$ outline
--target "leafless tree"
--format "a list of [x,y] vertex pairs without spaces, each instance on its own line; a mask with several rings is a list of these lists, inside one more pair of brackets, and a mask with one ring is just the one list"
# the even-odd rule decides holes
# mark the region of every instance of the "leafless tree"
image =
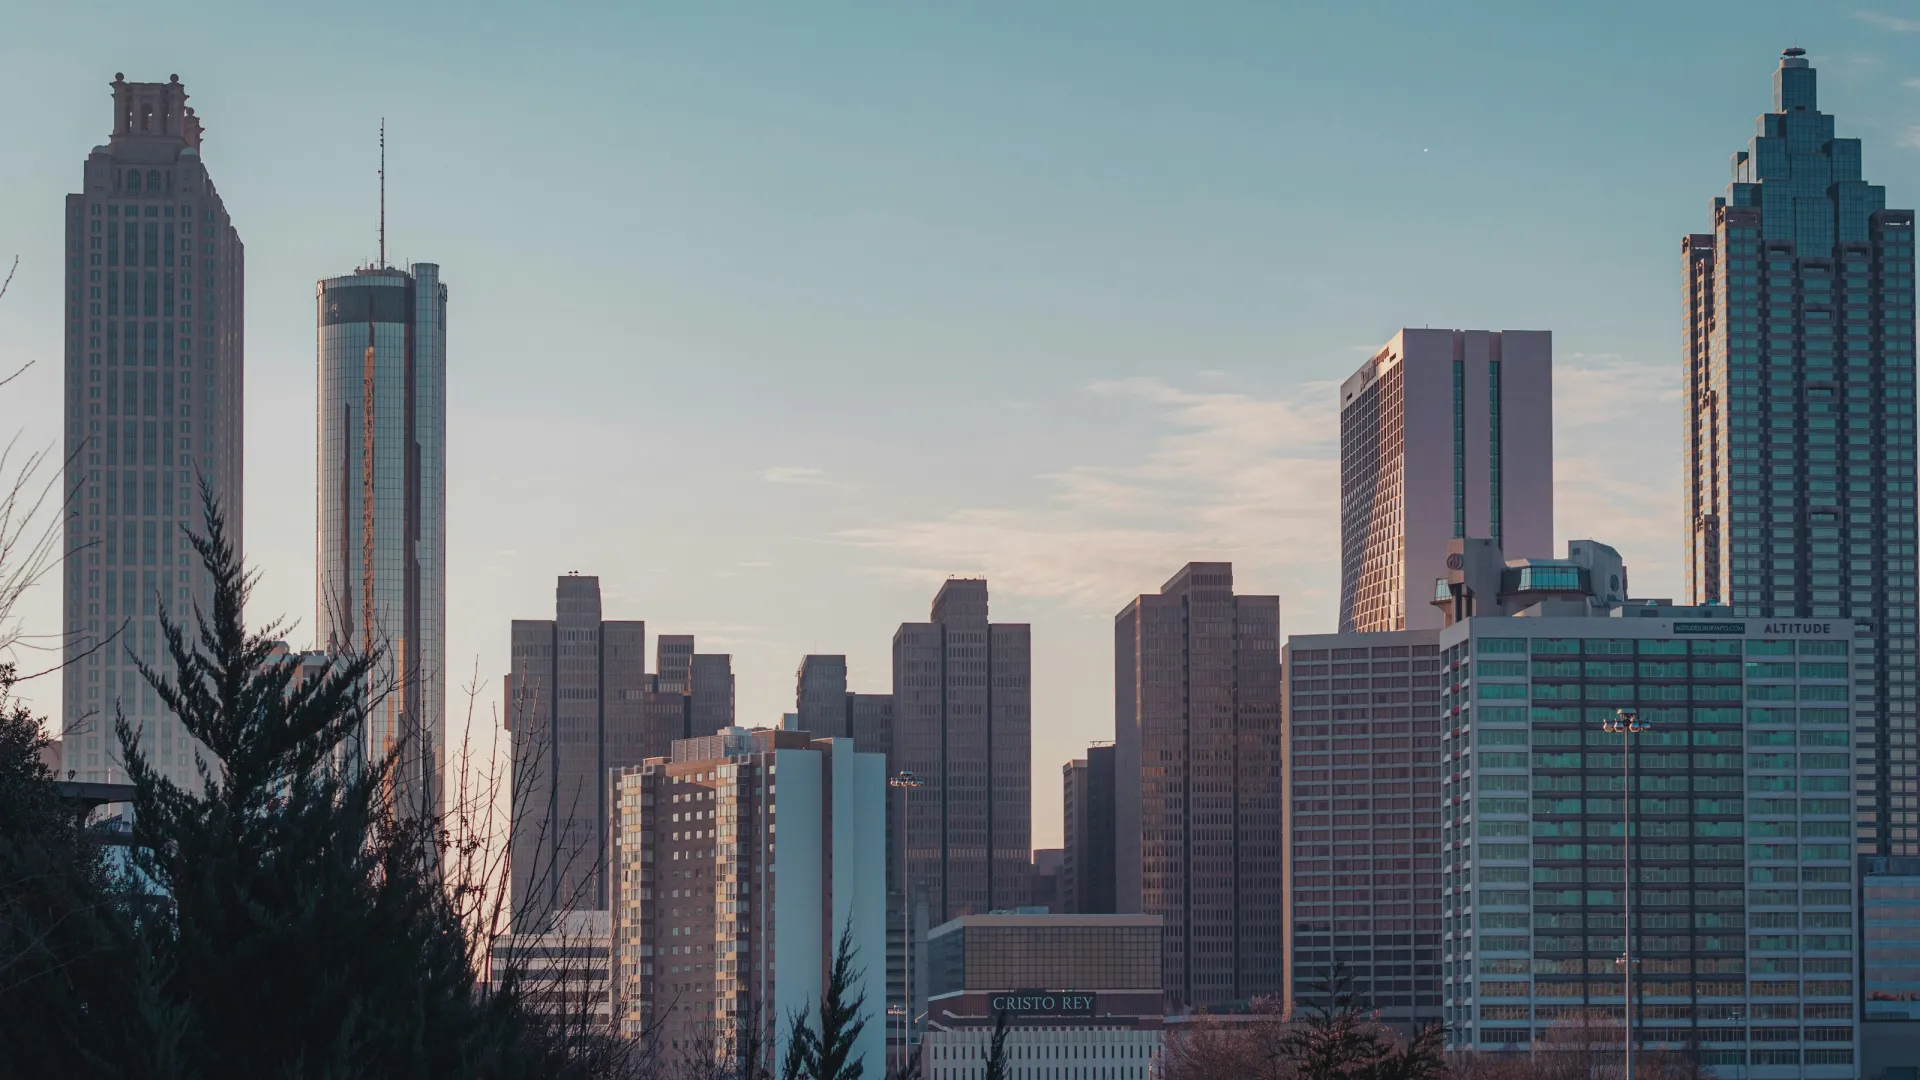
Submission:
[[[514,794],[536,789],[551,749],[542,738],[519,739],[504,753],[489,740],[478,744],[474,720],[482,687],[477,666],[464,692],[467,698],[465,732],[449,756],[442,830],[448,896],[468,934],[469,957],[483,994],[514,993],[531,1003],[552,1034],[593,1060],[595,1076],[651,1078],[674,1072],[658,1037],[669,1006],[637,1037],[622,1037],[616,1029],[619,1017],[608,1015],[608,990],[592,991],[616,977],[610,945],[565,912],[596,910],[592,876],[571,874],[574,859],[591,856],[585,846],[564,844],[566,824],[556,825]],[[537,865],[521,880],[531,894],[548,895],[558,882],[572,882],[536,923],[515,925],[512,854],[516,839],[530,838],[538,848],[556,851],[556,858]],[[506,703],[517,728],[534,713],[542,686],[514,687],[515,700]],[[558,828],[554,845],[544,843],[550,830]],[[534,940],[543,954],[534,964]]]
[[[1624,1027],[1620,1019],[1602,1008],[1576,1009],[1547,1026],[1528,1048],[1494,1052],[1460,1051],[1449,1058],[1449,1075],[1460,1080],[1622,1080],[1624,1039]],[[1711,1075],[1702,1062],[1697,1040],[1687,1031],[1678,1048],[1636,1048],[1634,1080],[1704,1080]]]
[[[41,582],[58,561],[61,532],[60,514],[46,512],[63,504],[60,471],[52,467],[57,460],[51,448],[32,449],[22,445],[22,432],[14,431],[0,450],[0,660],[12,661],[23,637],[16,607],[28,591]],[[35,363],[30,360],[6,370],[0,365],[0,390],[8,386]],[[4,299],[20,263],[16,256],[0,287],[0,300]],[[27,679],[51,669],[44,665],[29,665],[37,669],[19,673],[18,678]],[[77,481],[69,481],[69,487],[77,491]]]

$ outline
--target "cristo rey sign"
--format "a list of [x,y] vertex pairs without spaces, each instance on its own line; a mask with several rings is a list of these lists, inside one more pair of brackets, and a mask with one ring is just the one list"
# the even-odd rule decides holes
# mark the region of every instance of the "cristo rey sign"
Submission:
[[1055,992],[1036,990],[1023,990],[991,996],[989,1006],[994,1013],[1007,1013],[1023,1016],[1092,1016],[1095,1009],[1096,995],[1089,993]]

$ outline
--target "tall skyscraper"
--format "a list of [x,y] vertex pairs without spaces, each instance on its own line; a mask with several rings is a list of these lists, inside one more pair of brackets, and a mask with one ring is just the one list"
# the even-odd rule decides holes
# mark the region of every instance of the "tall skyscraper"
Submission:
[[[608,771],[638,763],[671,740],[650,736],[644,621],[604,621],[598,577],[570,574],[557,579],[555,620],[514,620],[511,630],[511,671],[505,682],[505,714],[512,744],[512,833],[509,853],[515,932],[544,934],[560,911],[607,908]],[[671,736],[679,737],[684,708],[675,708]]]
[[379,661],[368,680],[368,718],[360,752],[373,761],[398,753],[394,796],[409,813],[437,813],[441,807],[445,730],[445,573],[446,291],[435,264],[415,263],[406,272],[380,264],[317,282],[317,543],[316,622],[323,646],[333,653],[378,652]]
[[798,728],[819,737],[851,737],[861,752],[882,754],[892,761],[893,699],[891,694],[863,694],[849,691],[846,659],[845,655],[809,655],[804,657],[796,677],[796,711],[793,715]]
[[1083,914],[1108,914],[1116,912],[1116,821],[1115,748],[1110,744],[1089,747],[1086,758],[1069,761],[1063,768],[1063,824],[1064,850],[1062,872],[1063,912]]
[[1443,568],[1449,538],[1486,537],[1515,557],[1550,557],[1553,545],[1552,345],[1550,332],[1403,329],[1343,384],[1341,392],[1341,633],[1436,629],[1442,624],[1426,593]]
[[923,896],[936,923],[961,915],[1020,906],[1030,894],[1031,850],[1031,666],[1029,625],[988,622],[988,588],[984,579],[949,579],[936,594],[929,623],[902,623],[894,638],[893,667],[895,719],[893,765],[919,775],[925,786],[892,792],[906,801],[906,878],[915,898]]
[[69,502],[64,517],[63,722],[65,767],[81,780],[124,781],[112,728],[116,705],[136,726],[150,764],[179,785],[197,785],[194,743],[137,674],[134,656],[165,669],[158,619],[161,609],[189,625],[194,604],[211,605],[211,584],[181,531],[205,532],[198,483],[210,485],[225,514],[227,537],[243,551],[243,246],[201,159],[202,127],[177,76],[164,83],[131,83],[115,74],[112,135],[85,160],[81,191],[66,198],[65,445]]
[[1281,990],[1283,979],[1282,851],[1285,843],[1281,736],[1278,597],[1234,595],[1230,563],[1189,563],[1156,593],[1139,596],[1115,617],[1116,732],[1115,751],[1117,898],[1118,910],[1163,916],[1166,989],[1174,1006],[1213,1006]]
[[1713,232],[1687,236],[1682,245],[1687,332],[1688,424],[1686,505],[1691,541],[1686,578],[1693,601],[1727,604],[1742,616],[1849,618],[1872,632],[1854,656],[1860,853],[1896,856],[1920,855],[1915,716],[1916,612],[1914,213],[1885,208],[1885,189],[1862,181],[1861,142],[1835,136],[1834,118],[1817,109],[1816,74],[1800,49],[1788,49],[1773,77],[1773,110],[1759,117],[1754,138],[1732,158],[1732,181],[1712,205]]

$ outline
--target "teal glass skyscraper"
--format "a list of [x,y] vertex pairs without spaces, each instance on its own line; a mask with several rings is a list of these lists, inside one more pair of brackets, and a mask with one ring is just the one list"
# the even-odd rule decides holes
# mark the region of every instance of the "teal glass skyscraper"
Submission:
[[447,292],[435,263],[414,263],[404,271],[385,265],[384,259],[347,275],[323,279],[317,284],[317,525],[316,623],[322,647],[333,654],[376,653],[366,692],[367,721],[360,748],[369,761],[394,758],[394,794],[403,812],[426,815],[442,809],[445,741],[445,480]]
[[1858,848],[1862,854],[1920,854],[1920,819],[1916,819],[1915,608],[1914,213],[1885,208],[1885,188],[1863,181],[1861,142],[1835,136],[1835,119],[1817,109],[1816,74],[1801,49],[1787,49],[1774,76],[1773,110],[1759,117],[1756,136],[1732,159],[1732,183],[1712,204],[1713,231],[1684,239],[1688,382],[1688,588],[1694,601],[1727,604],[1742,616],[1788,619],[1852,618],[1855,626],[1853,689]]

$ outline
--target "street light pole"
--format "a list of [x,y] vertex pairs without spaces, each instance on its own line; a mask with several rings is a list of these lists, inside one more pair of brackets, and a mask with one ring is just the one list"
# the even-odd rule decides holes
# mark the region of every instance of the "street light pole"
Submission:
[[1632,868],[1633,838],[1631,828],[1634,793],[1632,781],[1632,761],[1633,735],[1649,730],[1650,724],[1641,720],[1636,710],[1629,708],[1616,709],[1615,717],[1603,722],[1603,731],[1622,734],[1624,791],[1623,842],[1625,879],[1623,896],[1624,906],[1623,953],[1619,961],[1623,968],[1625,977],[1624,1080],[1633,1080],[1634,1016],[1634,980],[1632,902],[1634,885]]
[[913,989],[911,975],[911,956],[912,950],[911,931],[912,919],[909,889],[907,828],[908,824],[908,803],[911,791],[925,785],[925,780],[911,771],[901,770],[888,778],[889,787],[899,789],[902,808],[900,833],[901,851],[901,881],[903,989],[900,1048],[900,1068],[903,1074],[910,1059],[910,1033],[912,1021]]

